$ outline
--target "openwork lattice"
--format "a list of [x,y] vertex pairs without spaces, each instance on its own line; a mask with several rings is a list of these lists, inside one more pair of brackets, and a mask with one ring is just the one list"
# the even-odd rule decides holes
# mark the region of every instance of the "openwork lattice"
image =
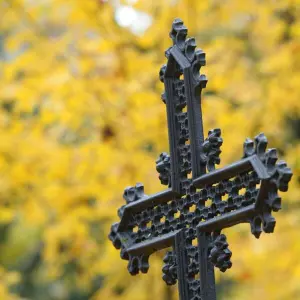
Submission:
[[277,191],[286,192],[292,173],[284,161],[278,161],[276,149],[267,149],[267,139],[263,133],[256,136],[254,140],[248,139],[244,143],[242,159],[221,169],[215,169],[220,162],[220,148],[223,142],[220,128],[208,131],[208,137],[204,139],[201,106],[201,92],[207,82],[205,75],[199,75],[200,68],[205,65],[205,54],[201,49],[196,50],[195,38],[187,38],[187,29],[179,18],[173,22],[170,34],[173,44],[166,52],[167,64],[161,68],[159,75],[165,86],[165,91],[162,95],[162,99],[166,106],[168,124],[170,155],[162,152],[155,163],[161,183],[169,188],[161,192],[148,196],[144,194],[144,186],[140,184],[125,189],[123,197],[127,203],[118,210],[120,222],[113,224],[109,237],[117,249],[121,249],[121,258],[127,260],[129,274],[147,273],[149,266],[148,259],[151,254],[161,249],[172,247],[172,251],[168,251],[164,259],[163,280],[170,286],[178,281],[180,300],[216,300],[214,273],[214,266],[224,272],[233,265],[230,260],[232,254],[228,247],[226,236],[220,232],[224,229],[240,223],[249,223],[253,235],[258,239],[262,231],[269,233],[274,231],[276,220],[271,214],[281,209],[281,199]]

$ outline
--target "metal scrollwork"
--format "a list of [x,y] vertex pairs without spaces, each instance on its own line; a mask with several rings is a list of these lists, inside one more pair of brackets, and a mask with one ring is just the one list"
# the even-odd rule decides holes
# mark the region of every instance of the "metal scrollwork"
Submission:
[[173,251],[168,251],[165,256],[163,260],[163,261],[165,264],[162,269],[163,275],[163,279],[166,283],[168,285],[172,285],[176,284],[177,280],[177,270],[176,257]]
[[220,269],[220,271],[224,272],[228,269],[232,267],[232,263],[230,259],[233,253],[229,250],[227,240],[225,235],[223,234],[219,234],[214,240],[211,246],[211,249],[209,255],[209,259],[213,264],[216,267]]
[[218,127],[217,129],[210,130],[208,133],[208,137],[207,137],[202,145],[203,149],[203,153],[202,162],[206,164],[207,170],[210,172],[215,170],[215,166],[216,164],[220,164],[220,157],[221,151],[220,149],[223,143],[223,140],[221,136],[221,131]]

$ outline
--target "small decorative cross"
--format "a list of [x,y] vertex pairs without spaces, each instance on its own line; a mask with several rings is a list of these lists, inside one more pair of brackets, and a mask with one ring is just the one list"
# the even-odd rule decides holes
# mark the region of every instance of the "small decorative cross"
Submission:
[[148,260],[151,254],[161,249],[173,247],[164,257],[163,279],[169,286],[178,282],[180,300],[216,300],[214,266],[224,272],[231,267],[231,252],[222,230],[240,223],[250,223],[252,235],[259,239],[261,232],[273,233],[276,221],[272,214],[281,208],[281,200],[277,191],[286,192],[292,173],[284,161],[277,162],[277,149],[267,149],[267,139],[263,133],[256,136],[254,140],[246,139],[242,159],[220,169],[215,170],[215,165],[220,163],[220,148],[223,142],[220,129],[209,130],[206,140],[203,136],[203,126],[201,108],[201,92],[207,83],[206,75],[199,75],[200,68],[205,65],[205,54],[201,49],[196,50],[195,38],[187,38],[187,29],[180,19],[174,19],[170,36],[174,44],[166,51],[167,63],[160,70],[160,80],[164,83],[165,91],[162,95],[162,99],[166,106],[169,136],[170,155],[163,152],[155,163],[161,183],[168,186],[167,190],[148,196],[144,194],[144,186],[140,184],[125,189],[123,197],[127,203],[117,211],[121,221],[112,225],[109,237],[117,249],[121,249],[121,258],[127,260],[129,274],[147,273],[149,267]]

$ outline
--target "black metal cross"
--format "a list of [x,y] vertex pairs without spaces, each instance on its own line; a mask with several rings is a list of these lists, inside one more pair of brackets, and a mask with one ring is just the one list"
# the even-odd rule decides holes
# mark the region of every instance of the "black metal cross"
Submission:
[[225,235],[221,233],[222,229],[241,223],[250,223],[252,235],[258,239],[262,231],[269,233],[273,232],[276,223],[272,213],[281,209],[281,199],[278,194],[278,190],[285,192],[293,174],[284,161],[277,162],[277,149],[267,149],[267,139],[263,133],[256,136],[254,141],[246,138],[242,159],[217,171],[214,166],[220,163],[220,157],[222,141],[220,129],[209,130],[206,140],[203,136],[203,126],[201,108],[201,92],[207,82],[205,75],[199,75],[200,68],[205,65],[205,53],[201,50],[196,50],[195,38],[187,38],[187,29],[180,19],[174,19],[170,36],[174,44],[166,51],[167,63],[160,69],[160,80],[165,84],[165,91],[161,98],[166,105],[169,137],[170,156],[163,152],[155,163],[161,183],[168,186],[167,190],[148,196],[144,194],[144,186],[140,184],[125,189],[123,196],[127,203],[118,210],[120,222],[113,224],[109,237],[117,249],[121,249],[121,258],[127,260],[130,274],[147,273],[149,267],[148,260],[150,255],[158,250],[171,247],[164,258],[163,279],[169,286],[178,282],[180,300],[216,300],[214,266],[223,272],[231,267],[231,255]]

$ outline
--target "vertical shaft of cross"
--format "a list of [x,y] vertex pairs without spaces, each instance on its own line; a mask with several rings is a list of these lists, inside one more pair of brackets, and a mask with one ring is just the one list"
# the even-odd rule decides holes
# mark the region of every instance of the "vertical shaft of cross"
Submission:
[[[202,115],[201,98],[201,81],[196,82],[196,84],[193,84],[194,80],[192,67],[184,71],[185,86],[188,87],[187,94],[188,117],[189,123],[189,129],[191,150],[192,168],[192,177],[196,178],[206,173],[206,168],[205,164],[202,164],[201,159],[204,155],[202,146],[204,142],[203,123]],[[198,240],[199,266],[200,280],[201,300],[216,300],[215,278],[214,273],[214,267],[208,260],[209,245],[211,241],[211,236],[204,233],[199,232],[197,236]]]
[[192,174],[193,178],[196,178],[204,174],[205,174],[205,165],[201,164],[201,158],[203,154],[202,145],[204,141],[203,124],[201,102],[201,91],[198,87],[193,85],[193,79],[192,68],[188,68],[184,70],[184,77],[185,85],[187,88],[186,94],[187,100],[187,107],[188,117],[189,131],[191,151]]
[[[204,141],[203,123],[201,101],[202,103],[201,94],[202,88],[206,86],[207,81],[205,77],[199,74],[200,67],[205,64],[205,54],[200,50],[196,52],[197,60],[188,68],[184,69],[184,80],[186,89],[187,107],[191,155],[192,173],[192,178],[197,178],[206,173],[206,165],[201,162],[204,155],[202,146]],[[197,237],[198,239],[198,249],[200,281],[201,300],[216,300],[214,267],[208,260],[209,245],[211,241],[211,236],[199,232]],[[193,42],[189,43],[193,46]],[[183,300],[184,298],[179,299]]]
[[201,300],[216,300],[215,278],[214,273],[214,267],[211,262],[207,260],[208,254],[208,244],[211,238],[207,236],[207,233],[198,231],[197,235],[198,241],[199,256],[200,272],[201,295]]
[[182,230],[176,234],[174,244],[174,248],[176,256],[177,267],[178,281],[179,294],[180,300],[190,300],[189,289],[187,278],[188,266],[188,257],[186,249],[186,242],[184,230]]
[[[187,91],[187,101],[188,111],[189,129],[191,150],[192,166],[192,177],[196,178],[206,173],[206,166],[201,163],[201,159],[203,156],[203,150],[202,145],[204,141],[203,124],[201,104],[201,90],[199,91],[198,87],[193,89],[192,78],[192,72],[191,68],[184,71],[185,86],[189,87]],[[199,256],[201,295],[201,300],[216,300],[214,267],[208,260],[208,248],[211,241],[211,237],[204,233],[198,233],[198,250]]]
[[[180,154],[181,147],[186,147],[189,149],[192,178],[197,178],[206,173],[206,165],[202,163],[204,155],[202,146],[204,142],[203,123],[201,105],[201,91],[206,85],[207,81],[205,76],[199,73],[201,66],[205,66],[205,53],[201,50],[195,50],[196,44],[193,38],[187,39],[184,44],[182,41],[186,39],[187,29],[180,19],[174,21],[170,35],[174,43],[173,47],[167,50],[168,64],[162,68],[160,74],[165,86],[165,91],[164,98],[167,108],[167,115],[169,134],[169,140],[171,160],[171,186],[173,191],[182,194],[183,192],[182,181],[186,175],[183,176],[186,170],[182,170],[182,164]],[[183,228],[176,236],[174,248],[177,259],[178,281],[180,296],[180,300],[188,300],[192,299],[191,280],[197,285],[196,281],[189,273],[187,266],[191,258],[186,248],[185,230]],[[198,261],[202,266],[200,277],[203,276],[202,285],[204,290],[203,295],[207,295],[206,282],[215,288],[213,268],[206,262],[208,255],[208,246],[210,242],[210,237],[204,234],[201,238],[201,243],[202,251],[199,250]],[[178,121],[181,114],[186,116],[188,135],[183,137],[182,133],[182,128]],[[183,112],[180,100],[178,100],[182,94],[185,98],[185,105],[187,105],[187,113]],[[183,84],[183,90],[178,91],[177,84],[181,81]],[[183,81],[179,76],[183,74]]]
[[166,99],[167,113],[167,117],[169,137],[169,145],[171,160],[171,186],[173,191],[179,194],[181,189],[180,184],[180,168],[179,157],[177,147],[178,149],[178,141],[176,138],[177,134],[176,133],[176,104],[170,100],[174,99],[174,78],[165,78],[164,81],[165,85],[165,89],[167,97]]

